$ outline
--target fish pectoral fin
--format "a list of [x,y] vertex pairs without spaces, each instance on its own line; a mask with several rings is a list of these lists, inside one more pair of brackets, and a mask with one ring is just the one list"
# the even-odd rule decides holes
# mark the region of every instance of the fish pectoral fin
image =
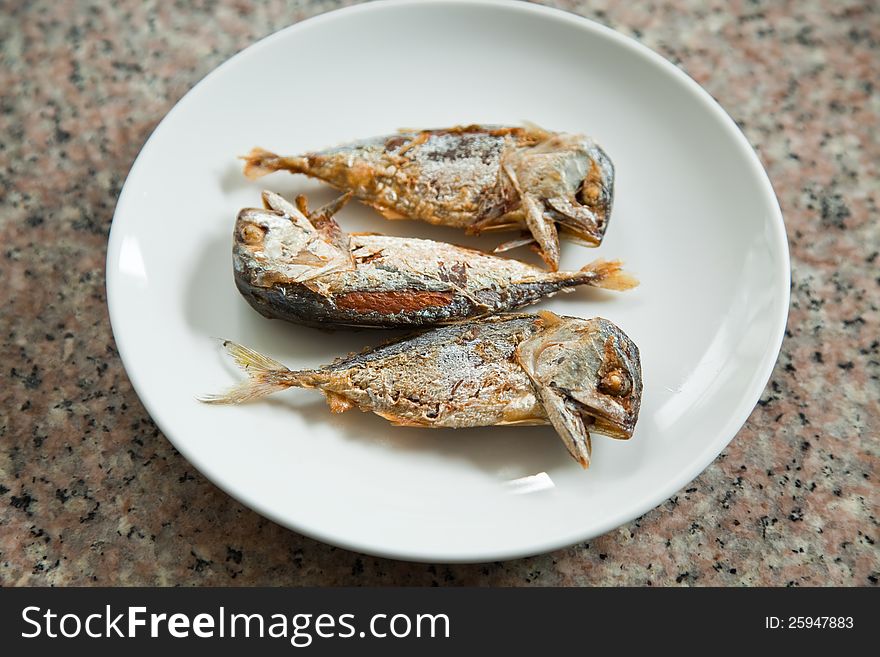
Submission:
[[531,194],[523,194],[522,201],[525,212],[526,225],[533,237],[539,250],[539,254],[549,268],[553,271],[557,271],[559,262],[559,240],[555,222],[551,219],[545,216],[543,203],[538,198]]
[[519,197],[523,211],[525,224],[534,239],[539,250],[539,254],[552,271],[557,271],[559,262],[559,239],[555,222],[552,218],[545,216],[545,208],[543,200],[531,193],[523,191],[515,172],[509,164],[504,164],[503,169]]
[[591,460],[591,442],[590,435],[581,416],[573,406],[558,389],[548,386],[542,386],[539,391],[539,396],[542,402],[549,421],[557,432],[571,455],[585,470],[589,467]]
[[332,413],[342,413],[354,407],[355,405],[353,401],[341,394],[329,391],[324,391],[329,408]]

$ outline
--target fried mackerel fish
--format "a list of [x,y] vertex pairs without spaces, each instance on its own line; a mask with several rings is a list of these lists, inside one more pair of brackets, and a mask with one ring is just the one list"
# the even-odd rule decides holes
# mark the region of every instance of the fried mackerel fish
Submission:
[[315,177],[342,191],[350,191],[362,202],[373,207],[390,219],[418,219],[431,223],[463,228],[472,235],[491,230],[522,229],[526,237],[502,244],[498,251],[532,243],[552,271],[559,268],[559,235],[589,246],[600,245],[609,220],[613,202],[614,168],[608,156],[589,136],[552,132],[534,126],[516,127],[472,125],[442,129],[411,131],[364,140],[318,152],[284,157],[256,147],[245,158],[244,174],[252,179],[280,170]]
[[245,208],[239,213],[234,231],[233,261],[236,286],[252,307],[265,316],[317,327],[391,327],[436,325],[513,310],[580,285],[623,291],[637,285],[636,279],[621,270],[621,262],[596,261],[575,272],[549,272],[522,262],[432,240],[343,232],[331,216],[347,201],[347,195],[310,214],[304,197],[298,197],[296,206],[277,194],[263,192],[264,208]]
[[642,388],[638,347],[616,326],[605,318],[584,319],[558,316],[546,311],[536,314],[508,314],[436,328],[342,358],[323,368],[295,371],[253,350],[228,341],[223,344],[249,378],[223,394],[203,397],[205,403],[234,404],[254,400],[290,387],[311,388],[323,391],[332,412],[342,412],[354,407],[375,413],[396,425],[419,427],[461,427],[552,424],[573,457],[585,468],[591,463],[591,431],[619,439],[630,439],[638,417]]

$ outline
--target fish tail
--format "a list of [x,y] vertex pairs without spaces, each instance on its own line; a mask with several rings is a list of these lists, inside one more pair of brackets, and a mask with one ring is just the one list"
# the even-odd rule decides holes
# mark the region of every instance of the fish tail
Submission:
[[632,275],[622,270],[623,262],[618,260],[608,261],[600,259],[592,262],[585,266],[578,272],[583,278],[583,282],[595,287],[621,291],[631,289],[639,285],[639,281]]
[[224,393],[199,396],[199,401],[214,404],[237,404],[258,399],[291,387],[306,386],[310,383],[309,372],[294,372],[279,362],[249,348],[224,339],[223,345],[234,360],[246,373],[249,377]]
[[305,173],[308,168],[308,160],[303,157],[289,157],[281,156],[258,147],[252,149],[249,154],[239,157],[245,162],[243,172],[246,177],[253,180],[280,170],[285,170],[295,173]]

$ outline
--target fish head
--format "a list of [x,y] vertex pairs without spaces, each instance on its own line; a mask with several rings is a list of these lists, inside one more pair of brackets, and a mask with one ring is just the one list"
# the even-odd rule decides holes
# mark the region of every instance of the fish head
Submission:
[[347,235],[341,232],[331,216],[347,198],[328,209],[321,209],[309,215],[303,199],[298,206],[271,192],[263,192],[264,208],[245,208],[239,212],[234,231],[234,257],[237,270],[246,269],[250,271],[253,284],[267,286],[280,282],[303,282],[332,271],[347,267],[351,264],[351,255],[348,248]]
[[631,438],[637,420],[641,401],[642,381],[638,348],[626,334],[610,321],[600,318],[587,320],[559,317],[550,313],[541,313],[545,328],[519,345],[518,358],[535,384],[544,391],[545,404],[560,405],[560,411],[578,415],[587,430],[620,439]]
[[544,216],[558,224],[559,229],[571,239],[592,246],[601,244],[612,210],[614,191],[614,166],[606,152],[590,138],[580,135],[556,134],[523,153],[518,170],[522,191],[542,200]]
[[590,139],[584,139],[577,150],[577,157],[583,160],[586,166],[585,174],[578,183],[575,193],[575,198],[579,204],[589,209],[597,218],[603,233],[611,213],[613,203],[615,170],[612,162],[608,155],[600,146]]
[[610,159],[603,149],[589,138],[580,137],[563,151],[560,166],[560,194],[548,197],[546,201],[546,213],[557,222],[561,230],[576,241],[591,245],[601,244],[611,214],[614,191],[614,168]]

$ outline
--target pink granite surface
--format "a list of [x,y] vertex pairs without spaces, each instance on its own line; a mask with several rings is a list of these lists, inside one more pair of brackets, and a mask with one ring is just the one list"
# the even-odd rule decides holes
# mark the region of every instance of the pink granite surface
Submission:
[[639,519],[590,542],[537,557],[501,563],[453,566],[403,563],[365,556],[321,544],[275,525],[232,500],[197,473],[159,433],[132,390],[114,347],[105,305],[104,262],[107,236],[117,195],[139,148],[162,117],[196,81],[242,47],[292,22],[348,3],[336,2],[117,2],[4,2],[0,11],[0,281],[0,358],[0,585],[126,584],[193,585],[257,584],[682,585],[876,585],[880,572],[877,519],[880,271],[878,213],[880,146],[880,15],[877,3],[827,0],[793,2],[696,0],[550,2],[631,35],[681,66],[710,91],[740,124],[770,173],[787,221],[793,264],[792,304],[788,333],[770,383],[746,425],[724,453],[682,492]]

